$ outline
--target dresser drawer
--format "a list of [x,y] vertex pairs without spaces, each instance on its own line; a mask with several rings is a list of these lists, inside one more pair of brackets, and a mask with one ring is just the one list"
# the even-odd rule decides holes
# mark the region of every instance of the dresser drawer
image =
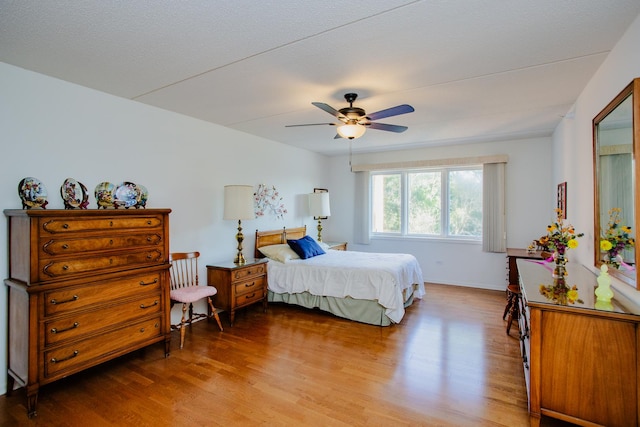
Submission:
[[113,254],[106,254],[94,256],[84,257],[44,259],[40,259],[39,280],[43,282],[55,279],[70,278],[77,275],[88,274],[102,273],[115,270],[121,270],[124,268],[148,266],[164,262],[165,257],[163,248],[152,249]]
[[158,271],[154,271],[144,274],[133,275],[118,279],[90,282],[82,285],[65,287],[60,289],[44,292],[43,299],[45,317],[85,309],[104,304],[106,302],[113,302],[117,300],[142,294],[156,294],[161,291],[162,273]]
[[262,263],[264,264],[254,265],[249,267],[237,269],[237,270],[233,272],[233,276],[232,279],[234,282],[238,280],[244,280],[250,277],[262,275],[266,274],[266,264]]
[[237,297],[248,293],[257,292],[263,293],[265,280],[264,276],[260,276],[240,283],[233,284],[235,296]]
[[53,350],[44,352],[44,378],[54,377],[58,374],[69,374],[76,370],[93,365],[109,358],[110,353],[127,349],[137,344],[162,336],[161,315],[156,318],[140,321],[120,329],[112,331]]
[[64,256],[82,254],[89,251],[94,252],[124,249],[138,248],[159,245],[163,243],[163,238],[161,233],[148,233],[134,234],[121,232],[119,235],[115,233],[110,236],[105,236],[89,237],[74,239],[64,236],[42,239],[40,246],[40,257],[45,258],[53,256]]
[[45,338],[45,347],[66,340],[74,339],[94,332],[103,329],[108,329],[120,323],[125,323],[150,315],[160,312],[162,307],[161,300],[161,292],[156,295],[150,295],[134,300],[92,311],[84,311],[66,316],[62,317],[58,317],[44,322],[44,329],[43,334]]
[[43,231],[43,235],[83,233],[90,232],[111,232],[119,230],[134,229],[138,230],[149,229],[161,229],[163,224],[162,215],[148,215],[140,214],[140,216],[107,217],[85,218],[63,217],[41,218],[41,227]]

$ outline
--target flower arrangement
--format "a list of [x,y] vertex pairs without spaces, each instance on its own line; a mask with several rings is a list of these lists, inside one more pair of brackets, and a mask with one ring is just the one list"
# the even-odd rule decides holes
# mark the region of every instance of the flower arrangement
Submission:
[[634,247],[636,241],[631,236],[631,227],[621,225],[622,221],[620,208],[611,208],[609,211],[609,221],[605,232],[600,242],[600,250],[606,253],[606,263],[619,269],[623,262],[621,252],[625,250]]
[[577,233],[572,225],[565,225],[563,221],[563,209],[555,209],[556,215],[556,221],[547,226],[547,235],[543,236],[539,239],[539,243],[560,255],[563,256],[567,249],[572,249],[578,247],[578,242],[577,238],[584,236],[584,233]]
[[272,213],[279,219],[283,219],[287,211],[284,205],[283,198],[276,189],[275,186],[268,186],[265,184],[260,184],[257,191],[254,194],[254,198],[256,209],[255,213],[257,217],[263,216],[267,213]]

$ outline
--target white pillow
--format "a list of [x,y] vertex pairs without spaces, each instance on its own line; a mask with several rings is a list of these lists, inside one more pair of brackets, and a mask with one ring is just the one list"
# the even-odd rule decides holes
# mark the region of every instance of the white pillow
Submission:
[[262,254],[271,259],[284,263],[289,260],[294,259],[299,259],[299,256],[292,250],[288,244],[278,244],[274,245],[265,246],[258,249]]
[[326,251],[331,249],[329,245],[323,242],[318,242],[317,240],[316,242],[322,249]]

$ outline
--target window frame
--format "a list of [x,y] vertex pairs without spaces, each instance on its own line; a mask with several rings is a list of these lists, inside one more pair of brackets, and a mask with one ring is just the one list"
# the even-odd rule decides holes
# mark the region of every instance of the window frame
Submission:
[[[482,232],[477,236],[458,236],[449,234],[449,182],[450,172],[465,170],[473,170],[483,173],[483,165],[471,164],[473,165],[441,166],[437,167],[402,169],[378,170],[370,172],[369,187],[369,234],[371,239],[411,239],[481,244],[483,238]],[[409,233],[409,174],[440,171],[440,207],[441,211],[440,226],[440,234],[427,234]],[[373,210],[374,199],[373,195],[374,179],[380,175],[400,175],[400,192],[401,196],[400,209],[400,232],[380,232],[374,231]],[[482,191],[482,182],[479,187]]]

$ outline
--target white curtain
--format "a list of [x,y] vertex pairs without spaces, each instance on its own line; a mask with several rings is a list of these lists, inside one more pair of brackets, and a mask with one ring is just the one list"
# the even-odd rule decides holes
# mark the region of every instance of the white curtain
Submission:
[[370,176],[370,171],[355,172],[355,184],[356,186],[355,197],[354,234],[355,244],[370,244],[370,238],[369,234],[370,226],[370,216],[369,212],[370,194],[369,186]]
[[505,201],[505,163],[485,163],[483,166],[483,236],[482,241],[484,252],[506,252]]

